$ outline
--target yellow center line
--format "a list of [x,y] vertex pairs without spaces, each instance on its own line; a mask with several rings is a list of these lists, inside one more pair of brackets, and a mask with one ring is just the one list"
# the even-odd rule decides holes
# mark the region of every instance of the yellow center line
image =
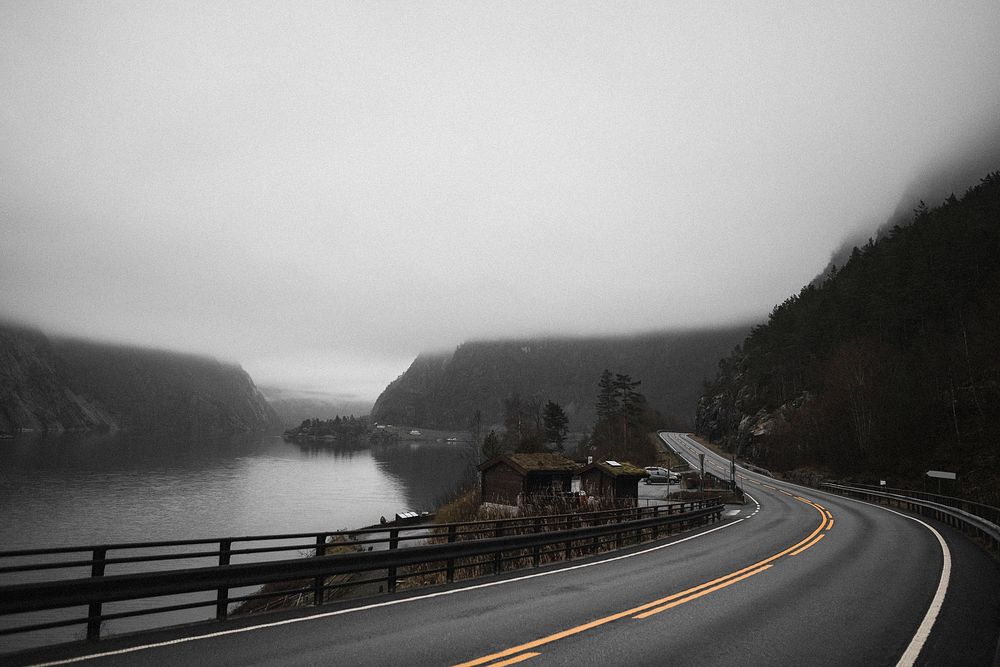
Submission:
[[644,619],[650,616],[675,607],[713,592],[729,586],[773,567],[773,564],[769,564],[735,578],[730,579],[716,586],[709,588],[662,606],[653,609],[634,616],[635,619]]
[[819,535],[812,541],[808,544],[795,551],[790,554],[791,556],[795,556],[803,552],[811,547],[820,541],[825,535],[825,533]]
[[[824,510],[814,503],[803,498],[802,502],[816,509],[821,517],[821,522],[807,537],[793,545],[763,560],[751,565],[678,593],[640,605],[631,609],[613,614],[498,652],[456,665],[455,667],[474,667],[512,656],[519,656],[524,652],[586,631],[626,617],[642,618],[679,605],[730,585],[770,568],[772,562],[786,555],[796,555],[815,544],[823,537],[820,533],[827,525],[827,518],[824,514]],[[769,487],[793,497],[793,494],[775,487]],[[494,667],[498,664],[513,664],[512,661],[489,665]],[[524,658],[533,657],[535,653]]]
[[489,667],[503,667],[503,666],[516,664],[537,656],[541,654],[537,652],[529,652],[501,662],[494,663]]

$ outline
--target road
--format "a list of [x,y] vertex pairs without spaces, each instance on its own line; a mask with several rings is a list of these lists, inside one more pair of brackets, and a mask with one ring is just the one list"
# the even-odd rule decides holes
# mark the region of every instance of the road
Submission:
[[[689,663],[703,665],[797,665],[994,664],[1000,621],[1000,569],[981,549],[947,527],[885,509],[775,481],[740,469],[752,501],[715,525],[613,555],[399,596],[329,605],[320,609],[107,640],[91,648],[96,664],[468,665],[549,664],[591,665]],[[708,466],[719,466],[728,477],[728,463],[682,434],[663,434],[664,439],[694,463],[703,452]],[[23,663],[73,658],[81,653],[78,646],[18,657]]]

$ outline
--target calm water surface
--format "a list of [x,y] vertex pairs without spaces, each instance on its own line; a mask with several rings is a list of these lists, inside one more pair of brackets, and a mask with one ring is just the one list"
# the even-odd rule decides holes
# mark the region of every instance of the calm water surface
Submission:
[[430,510],[473,472],[471,454],[467,444],[428,442],[403,443],[380,448],[342,451],[328,448],[307,448],[283,441],[279,436],[257,434],[195,441],[178,436],[120,434],[96,436],[0,440],[0,550],[70,545],[319,531],[361,527],[405,509]]
[[[283,441],[279,436],[258,434],[199,440],[176,436],[148,434],[119,434],[0,440],[0,551],[60,546],[325,531],[361,527],[404,510],[429,511],[474,475],[474,457],[468,444],[427,441],[356,450],[305,447]],[[0,637],[0,652],[19,647],[13,637]],[[142,626],[120,621],[113,630],[129,631]],[[64,641],[81,634],[77,632],[47,637]],[[11,583],[8,577],[0,576],[0,583]]]

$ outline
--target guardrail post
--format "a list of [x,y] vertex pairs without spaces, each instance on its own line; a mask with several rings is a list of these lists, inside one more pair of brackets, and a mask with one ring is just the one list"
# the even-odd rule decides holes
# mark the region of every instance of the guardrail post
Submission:
[[[616,534],[616,546],[619,550],[623,548],[623,534],[620,529]],[[617,509],[615,516],[616,523],[620,525],[622,522],[622,511]]]
[[[572,540],[567,539],[565,546],[564,560],[568,562],[572,556],[571,552],[572,548]],[[567,518],[567,529],[573,528],[574,519],[573,515]]]
[[[495,553],[494,562],[494,574],[499,574],[502,569],[502,549],[498,549]],[[494,538],[499,537],[503,535],[502,522],[498,521],[495,525],[494,530]]]
[[[314,578],[314,606],[320,606],[325,600],[325,577],[321,575]],[[321,557],[326,555],[326,534],[321,533],[316,535],[316,556]]]
[[[396,577],[397,573],[395,567],[391,567],[387,569],[387,588],[389,593],[395,592],[396,588]],[[397,549],[398,545],[399,528],[392,528],[390,531],[389,545],[388,547],[391,551]]]
[[[455,559],[451,558],[446,561],[446,579],[449,583],[454,581]],[[447,543],[454,543],[456,539],[456,526],[453,524],[448,526],[447,537]]]
[[[222,587],[217,589],[216,618],[219,620],[226,620],[228,613],[228,587]],[[219,565],[223,566],[230,565],[232,540],[226,539],[220,541],[219,556]]]
[[[652,539],[654,540],[658,538],[659,534],[659,523],[653,525],[652,532]],[[659,506],[653,506],[653,518],[655,519],[659,517]]]
[[[540,567],[540,546],[536,544],[532,548],[532,559],[533,567]],[[539,518],[534,518],[534,531],[536,535],[542,533],[542,520]]]
[[[96,641],[100,639],[102,605],[101,601],[88,604],[87,639],[91,641]],[[104,577],[106,561],[107,549],[103,547],[98,547],[93,552],[91,577]]]

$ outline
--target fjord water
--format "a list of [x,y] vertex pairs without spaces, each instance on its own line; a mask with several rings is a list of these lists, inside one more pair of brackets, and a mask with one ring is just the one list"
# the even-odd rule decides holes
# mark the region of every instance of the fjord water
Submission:
[[402,510],[430,511],[475,471],[468,443],[416,441],[365,449],[311,448],[283,441],[281,436],[258,434],[196,439],[177,435],[120,433],[98,435],[0,440],[0,550],[7,550],[107,543],[324,531],[361,527]]
[[[418,441],[360,449],[300,446],[275,435],[251,434],[231,437],[195,438],[174,435],[121,433],[49,438],[20,436],[12,440],[0,440],[0,551],[84,545],[329,531],[370,525],[401,510],[430,511],[474,475],[474,458],[469,443]],[[105,623],[105,632],[117,633],[211,618],[212,608],[202,608],[155,617],[133,617]],[[84,630],[80,625],[25,635],[0,636],[0,654],[39,645],[81,639]],[[58,610],[27,618],[0,617],[0,628],[81,616]],[[145,608],[147,600],[106,605],[106,613]],[[24,575],[0,574],[0,585],[26,581]],[[190,602],[205,596],[192,594],[174,601]],[[175,566],[169,561],[145,567],[166,568]],[[79,569],[60,576],[81,576]]]

